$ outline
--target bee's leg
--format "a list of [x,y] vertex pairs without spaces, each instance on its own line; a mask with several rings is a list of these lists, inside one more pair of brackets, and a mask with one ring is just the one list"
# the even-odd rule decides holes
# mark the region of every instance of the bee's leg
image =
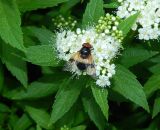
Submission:
[[71,77],[71,79],[74,79],[76,77],[77,79],[77,74],[75,72]]

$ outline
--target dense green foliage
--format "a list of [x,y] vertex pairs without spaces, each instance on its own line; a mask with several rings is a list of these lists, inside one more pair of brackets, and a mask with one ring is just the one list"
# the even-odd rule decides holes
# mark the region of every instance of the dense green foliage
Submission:
[[86,130],[96,129],[103,130],[156,130],[160,129],[160,45],[160,41],[156,40],[152,41],[144,41],[136,39],[137,33],[130,30],[137,17],[138,13],[122,21],[119,26],[125,36],[123,43],[124,48],[116,60],[116,73],[112,79],[112,85],[108,88],[100,88],[94,83],[93,79],[88,76],[81,76],[78,78],[73,78],[72,74],[62,70],[64,63],[59,62],[57,58],[57,54],[53,47],[55,43],[55,35],[56,29],[53,25],[52,19],[60,14],[66,17],[71,16],[78,21],[78,26],[84,28],[89,24],[94,25],[101,16],[108,12],[113,14],[119,4],[114,0],[29,0],[0,0],[0,130]]

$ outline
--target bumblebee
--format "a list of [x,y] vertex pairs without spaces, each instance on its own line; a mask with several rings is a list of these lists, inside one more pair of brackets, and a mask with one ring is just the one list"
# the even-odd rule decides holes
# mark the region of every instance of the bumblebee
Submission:
[[95,66],[93,60],[93,58],[91,54],[91,51],[93,48],[90,43],[84,43],[82,46],[82,47],[78,52],[74,53],[67,64],[65,68],[66,71],[76,72],[77,69],[83,72],[86,72],[87,74],[93,76],[94,78],[96,74],[95,71]]

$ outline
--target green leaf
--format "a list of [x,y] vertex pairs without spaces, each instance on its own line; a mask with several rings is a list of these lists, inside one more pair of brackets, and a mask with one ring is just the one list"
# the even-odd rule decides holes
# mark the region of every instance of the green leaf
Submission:
[[30,35],[30,31],[28,31],[28,30],[23,28],[22,32],[23,31],[24,44],[26,48],[30,46],[38,45],[37,44],[37,39],[35,37],[31,36]]
[[104,8],[118,8],[119,7],[119,3],[117,2],[111,2],[113,3],[105,4],[104,3]]
[[120,65],[119,64],[116,68],[116,73],[113,78],[113,85],[112,89],[117,92],[123,96],[127,99],[128,99],[142,107],[149,112],[149,108],[145,94],[143,90],[143,88],[136,78],[136,76],[127,69]]
[[53,128],[53,126],[48,126],[49,118],[50,120],[50,116],[45,110],[38,108],[40,109],[29,106],[24,107],[26,108],[26,110],[29,114],[32,119],[40,126],[44,128],[49,129]]
[[126,67],[128,68],[139,63],[144,61],[150,58],[158,53],[159,52],[154,51],[150,51],[143,48],[134,47],[136,48],[130,47],[132,48],[127,48],[127,49],[123,51],[122,56],[120,60],[120,63]]
[[123,33],[124,36],[126,36],[132,27],[135,23],[139,15],[139,12],[137,13],[133,15],[132,15],[126,19],[121,22],[118,27]]
[[34,99],[43,97],[48,96],[54,93],[58,90],[59,86],[60,83],[65,79],[63,75],[58,76],[57,74],[56,78],[54,75],[47,75],[49,76],[44,76],[44,77],[39,79],[39,80],[32,83],[28,86],[26,90],[19,88],[15,89],[11,91],[8,91],[3,94],[4,96],[10,99],[16,100],[29,99]]
[[69,78],[69,79],[64,80],[64,82],[62,82],[61,87],[56,95],[56,99],[52,107],[52,111],[51,115],[50,124],[53,124],[54,123],[59,119],[67,112],[69,111],[72,106],[76,101],[81,91],[82,87],[84,87],[86,84],[86,79],[82,78],[77,79],[73,79]]
[[86,128],[86,126],[85,125],[81,125],[79,126],[73,127],[69,130],[85,130]]
[[156,118],[153,120],[152,121],[149,125],[148,128],[144,129],[147,130],[159,130],[159,118]]
[[154,102],[153,110],[152,117],[153,119],[159,112],[160,114],[160,97],[157,97]]
[[103,4],[103,0],[90,0],[90,1],[87,5],[85,12],[83,16],[83,18],[82,22],[84,27],[89,25],[93,25],[94,23],[98,22],[98,19],[102,16],[104,15]]
[[27,130],[36,130],[36,128],[35,127],[31,127]]
[[155,65],[149,68],[149,69],[153,74],[157,74],[160,73],[159,69],[160,71],[160,63],[159,63]]
[[56,6],[61,3],[68,1],[69,0],[17,0],[17,1],[20,11],[24,12],[34,10],[36,10],[40,8],[44,8]]
[[[83,110],[83,106],[80,106],[83,104],[76,103],[80,105],[75,107],[77,107],[76,110],[78,111],[75,112],[76,116],[74,116],[74,125],[78,125],[83,123],[84,121],[85,123],[86,117],[85,112]],[[77,109],[78,108],[80,109]]]
[[8,123],[8,125],[11,125],[9,126],[13,128],[16,123],[16,122],[18,119],[19,118],[17,114],[13,113],[12,112],[9,116]]
[[160,74],[154,74],[154,75],[150,77],[148,81],[146,82],[144,86],[144,90],[146,94],[146,95],[148,99],[151,95],[152,97],[152,94],[156,91],[160,89]]
[[9,107],[2,103],[0,103],[0,112],[3,112],[1,113],[6,112],[8,112],[6,113],[10,112],[10,111]]
[[65,15],[69,10],[70,12],[70,9],[78,3],[81,1],[79,0],[69,0],[69,1],[63,4],[60,9],[60,13],[64,14]]
[[106,89],[102,89],[97,86],[94,84],[93,83],[91,87],[93,95],[95,99],[95,100],[100,107],[106,119],[108,120],[108,109],[109,109],[107,97],[108,97],[108,90]]
[[0,93],[2,91],[4,79],[4,75],[2,63],[0,61]]
[[30,127],[32,124],[32,120],[27,116],[29,115],[23,114],[19,119],[14,126],[13,130],[27,130],[29,126]]
[[58,61],[56,57],[56,55],[57,55],[55,50],[52,45],[39,45],[35,46],[31,46],[28,48],[27,49],[26,56],[28,61],[34,64],[44,66],[56,66],[58,65]]
[[27,27],[23,28],[25,31],[29,31],[27,32],[31,34],[29,35],[35,36],[37,39],[38,37],[38,40],[42,43],[40,44],[45,44],[45,45],[49,44],[53,44],[54,42],[54,33],[49,30],[45,28],[40,28],[32,26],[31,27]]
[[27,87],[28,82],[27,71],[27,67],[26,62],[21,59],[21,58],[16,56],[16,55],[14,54],[19,53],[20,56],[20,52],[17,50],[4,43],[2,47],[2,58],[3,64],[4,62],[7,68],[11,73],[11,74],[17,78],[17,80],[19,80],[24,87]]
[[0,35],[3,40],[7,43],[11,45],[11,46],[19,49],[23,51],[25,50],[24,46],[23,45],[23,37],[21,27],[20,29],[21,24],[21,20],[19,11],[17,6],[15,0],[0,0],[0,17],[1,15],[0,20]]
[[36,130],[42,130],[42,128],[38,125],[36,125]]
[[158,55],[156,56],[149,60],[152,62],[155,63],[160,63],[160,55]]
[[104,117],[99,107],[95,101],[94,101],[93,97],[88,95],[89,96],[86,96],[82,97],[82,99],[85,111],[87,112],[90,118],[95,124],[98,128],[100,130],[105,130],[105,129],[107,122]]
[[108,94],[109,92],[108,99],[109,100],[119,103],[126,102],[129,100],[127,99],[123,96],[115,91],[111,89],[108,89]]
[[80,112],[79,111],[81,106],[77,103],[75,103],[68,112],[63,115],[56,123],[56,127],[58,128],[63,126],[65,124],[68,126],[73,126],[74,124],[74,126],[78,125],[74,122],[76,122],[76,117],[78,117]]
[[[5,124],[5,122],[7,117],[7,114],[6,113],[2,113],[0,112],[0,126],[2,125]],[[1,127],[0,127],[1,128]]]

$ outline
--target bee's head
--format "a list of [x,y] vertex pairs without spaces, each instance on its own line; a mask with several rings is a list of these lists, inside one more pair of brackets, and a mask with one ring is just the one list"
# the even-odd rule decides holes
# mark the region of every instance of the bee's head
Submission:
[[88,58],[88,57],[91,53],[91,48],[92,48],[91,44],[87,43],[85,43],[81,46],[83,46],[80,51],[81,57],[84,59]]
[[83,43],[83,45],[81,46],[91,49],[92,47],[93,46],[89,43]]

